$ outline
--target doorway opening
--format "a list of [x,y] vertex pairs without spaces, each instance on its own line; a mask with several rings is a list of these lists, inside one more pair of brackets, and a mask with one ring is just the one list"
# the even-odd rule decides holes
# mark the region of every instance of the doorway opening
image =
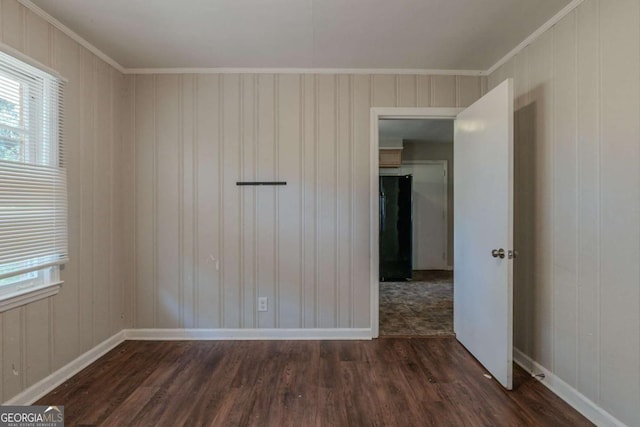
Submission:
[[437,119],[454,119],[455,198],[454,233],[455,278],[454,285],[454,331],[456,339],[507,389],[512,389],[513,333],[513,269],[517,251],[513,249],[514,177],[513,154],[514,150],[513,137],[514,114],[513,103],[513,79],[507,79],[465,109],[399,108],[372,108],[370,119],[371,138],[370,151],[370,239],[371,317],[372,337],[378,337],[380,332],[379,293],[380,228],[379,161],[379,129],[380,119],[414,119],[418,118]]
[[432,336],[453,334],[453,166],[453,129],[455,117],[462,109],[452,108],[372,108],[371,187],[373,191],[371,199],[371,224],[372,230],[371,255],[372,309],[372,336]]
[[453,334],[453,223],[452,219],[453,211],[453,120],[449,118],[381,118],[378,123],[380,157],[379,170],[379,327],[381,336],[440,336]]

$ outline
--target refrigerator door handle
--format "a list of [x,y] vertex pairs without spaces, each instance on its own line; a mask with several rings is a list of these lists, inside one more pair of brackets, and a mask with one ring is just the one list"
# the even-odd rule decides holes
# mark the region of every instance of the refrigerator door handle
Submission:
[[381,192],[380,195],[380,232],[384,232],[385,230],[386,218],[386,203],[385,196],[383,192]]

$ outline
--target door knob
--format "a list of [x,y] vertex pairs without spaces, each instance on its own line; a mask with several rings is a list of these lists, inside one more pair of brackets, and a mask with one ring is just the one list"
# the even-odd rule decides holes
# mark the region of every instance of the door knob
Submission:
[[505,257],[505,250],[502,248],[498,249],[493,249],[491,252],[492,256],[495,258],[499,258],[504,259]]

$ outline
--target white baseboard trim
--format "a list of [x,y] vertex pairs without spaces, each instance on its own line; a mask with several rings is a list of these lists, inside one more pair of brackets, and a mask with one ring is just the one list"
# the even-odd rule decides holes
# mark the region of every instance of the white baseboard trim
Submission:
[[[3,405],[30,405],[91,364],[125,340],[125,335],[123,330],[114,335],[91,349],[43,379],[35,383],[15,396],[3,403]],[[57,402],[49,402],[54,405]]]
[[127,340],[368,340],[372,339],[372,332],[370,328],[315,329],[275,329],[130,329],[123,331]]
[[514,347],[513,352],[513,361],[525,370],[533,375],[544,374],[544,379],[539,380],[541,383],[592,422],[598,426],[626,427],[626,425],[607,412],[581,393],[519,350]]

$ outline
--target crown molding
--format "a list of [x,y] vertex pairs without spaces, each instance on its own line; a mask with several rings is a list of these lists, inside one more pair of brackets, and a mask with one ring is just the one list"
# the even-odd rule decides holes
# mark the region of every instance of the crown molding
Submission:
[[91,52],[99,58],[123,74],[127,74],[125,68],[112,58],[106,54],[58,20],[29,0],[16,0],[37,15],[65,34]]
[[227,73],[244,74],[367,74],[390,75],[449,75],[472,76],[489,76],[499,68],[519,53],[581,4],[585,0],[574,0],[566,6],[487,70],[452,70],[430,69],[398,69],[376,68],[229,68],[225,67],[199,68],[126,68],[38,6],[30,0],[16,0],[21,4],[45,20],[123,74],[223,74]]
[[544,33],[551,28],[567,15],[579,6],[584,0],[573,0],[555,15],[536,30],[529,36],[487,70],[484,74],[488,76],[490,75],[532,43]]
[[486,71],[476,70],[451,70],[429,69],[400,69],[378,68],[257,68],[243,67],[239,68],[217,67],[212,68],[133,68],[125,69],[125,74],[340,74],[395,75],[448,75],[471,76],[481,76],[486,75]]

